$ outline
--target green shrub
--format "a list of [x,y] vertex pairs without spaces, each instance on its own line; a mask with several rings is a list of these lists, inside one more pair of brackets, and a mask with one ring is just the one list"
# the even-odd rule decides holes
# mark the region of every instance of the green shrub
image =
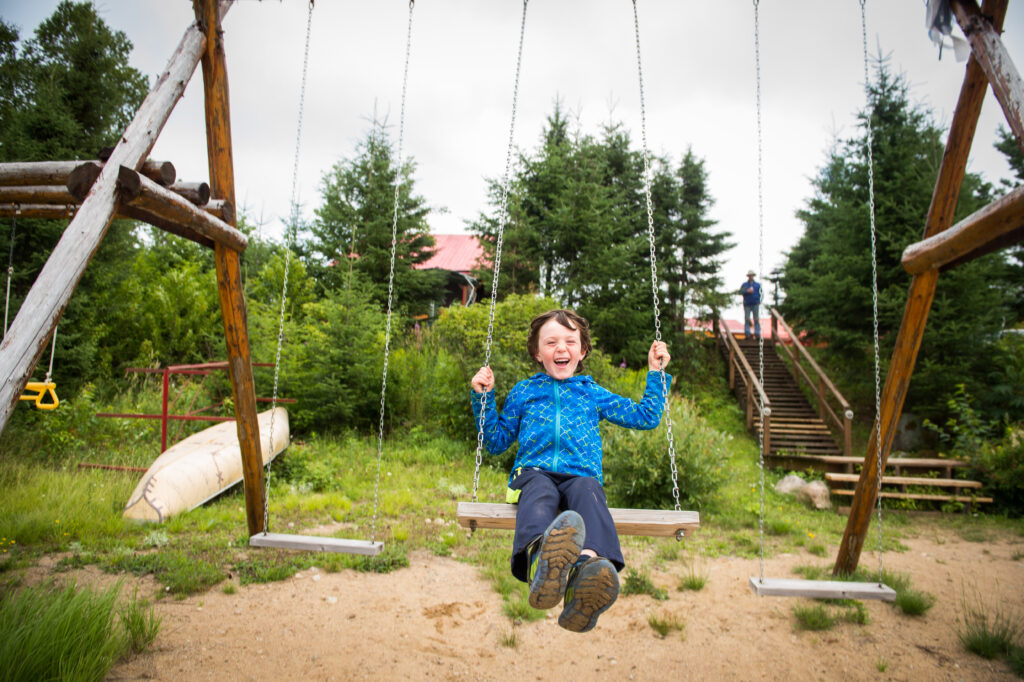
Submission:
[[[670,460],[663,417],[663,426],[650,431],[638,431],[603,425],[605,486],[614,506],[649,508],[667,508],[673,505]],[[724,465],[727,459],[726,436],[713,428],[703,419],[693,400],[670,398],[678,484],[681,503],[688,508],[701,508],[726,480]]]

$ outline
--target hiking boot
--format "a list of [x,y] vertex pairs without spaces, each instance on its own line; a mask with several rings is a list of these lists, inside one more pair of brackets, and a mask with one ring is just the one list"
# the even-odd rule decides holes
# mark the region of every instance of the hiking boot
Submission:
[[530,584],[529,602],[532,607],[539,609],[548,609],[554,607],[560,601],[566,590],[569,569],[578,556],[582,548],[585,536],[584,522],[577,512],[568,510],[557,516],[539,539],[535,547],[530,553],[530,560],[528,576]]
[[583,633],[593,629],[599,616],[604,612],[616,601],[619,591],[619,582],[617,572],[614,566],[609,560],[599,557],[581,557],[571,568],[565,595],[565,604],[558,621],[561,627],[570,631]]

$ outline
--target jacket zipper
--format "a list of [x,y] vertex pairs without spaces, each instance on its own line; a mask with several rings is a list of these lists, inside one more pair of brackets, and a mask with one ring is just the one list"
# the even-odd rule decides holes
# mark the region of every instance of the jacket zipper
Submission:
[[558,471],[559,464],[560,442],[560,420],[561,416],[560,409],[560,396],[557,381],[553,381],[554,398],[555,406],[555,421],[554,458],[552,467],[553,471]]

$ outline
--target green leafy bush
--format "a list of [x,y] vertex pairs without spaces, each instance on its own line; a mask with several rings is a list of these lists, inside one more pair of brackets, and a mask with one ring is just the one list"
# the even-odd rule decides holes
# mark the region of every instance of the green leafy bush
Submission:
[[[614,505],[647,508],[667,508],[673,504],[670,460],[663,417],[663,426],[651,431],[639,431],[601,425],[604,453],[605,487]],[[705,504],[725,481],[726,436],[713,428],[702,418],[693,400],[670,397],[678,483],[681,502],[687,507],[698,508]]]

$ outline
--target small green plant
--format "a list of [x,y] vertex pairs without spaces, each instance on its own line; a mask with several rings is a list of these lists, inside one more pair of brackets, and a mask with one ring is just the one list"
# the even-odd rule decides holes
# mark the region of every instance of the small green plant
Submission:
[[148,602],[137,600],[137,593],[134,599],[121,605],[117,611],[126,636],[126,643],[129,651],[133,654],[141,653],[154,641],[159,631],[162,619],[154,613]]
[[934,606],[936,598],[929,593],[913,589],[907,589],[902,591],[898,591],[894,604],[898,608],[906,615],[915,616],[919,616],[924,614]]
[[238,589],[235,583],[231,582],[226,582],[222,588],[222,592],[227,595],[232,595],[237,593]]
[[512,627],[508,632],[502,633],[499,637],[499,643],[504,647],[513,649],[518,647],[520,642],[518,633],[515,627]]
[[669,634],[674,631],[678,631],[682,632],[685,628],[685,621],[677,614],[665,614],[663,615],[652,613],[648,617],[648,623],[654,631],[658,633],[661,638],[665,638]]
[[870,622],[870,618],[868,612],[863,603],[856,601],[852,601],[846,605],[842,617],[844,621],[852,624],[865,625]]
[[625,595],[634,594],[647,594],[657,600],[668,600],[667,590],[656,587],[648,574],[631,568],[628,572],[621,589],[621,594]]
[[826,557],[828,554],[828,549],[824,544],[820,543],[813,543],[806,546],[805,549],[811,554],[820,557]]
[[985,603],[977,591],[973,590],[969,593],[965,590],[961,600],[961,615],[957,625],[958,638],[964,647],[970,652],[987,659],[993,659],[999,656],[1009,656],[1017,645],[1018,640],[1024,632],[1020,618],[999,604],[992,605]]
[[883,657],[879,657],[876,662],[876,668],[881,674],[887,671],[888,665],[888,661]]
[[695,564],[691,562],[687,566],[678,586],[679,591],[684,591],[688,590],[695,591],[699,591],[705,587],[709,579],[709,573],[705,570],[700,570]]
[[798,629],[812,631],[818,631],[830,629],[835,625],[836,619],[834,615],[822,604],[814,605],[797,605],[793,607],[794,616],[796,617]]
[[1011,648],[1011,650],[1007,656],[1007,662],[1014,674],[1020,677],[1024,678],[1024,645],[1016,645]]
[[539,620],[545,618],[545,612],[534,608],[530,606],[528,596],[524,591],[503,602],[503,610],[504,614],[515,622],[530,622]]

